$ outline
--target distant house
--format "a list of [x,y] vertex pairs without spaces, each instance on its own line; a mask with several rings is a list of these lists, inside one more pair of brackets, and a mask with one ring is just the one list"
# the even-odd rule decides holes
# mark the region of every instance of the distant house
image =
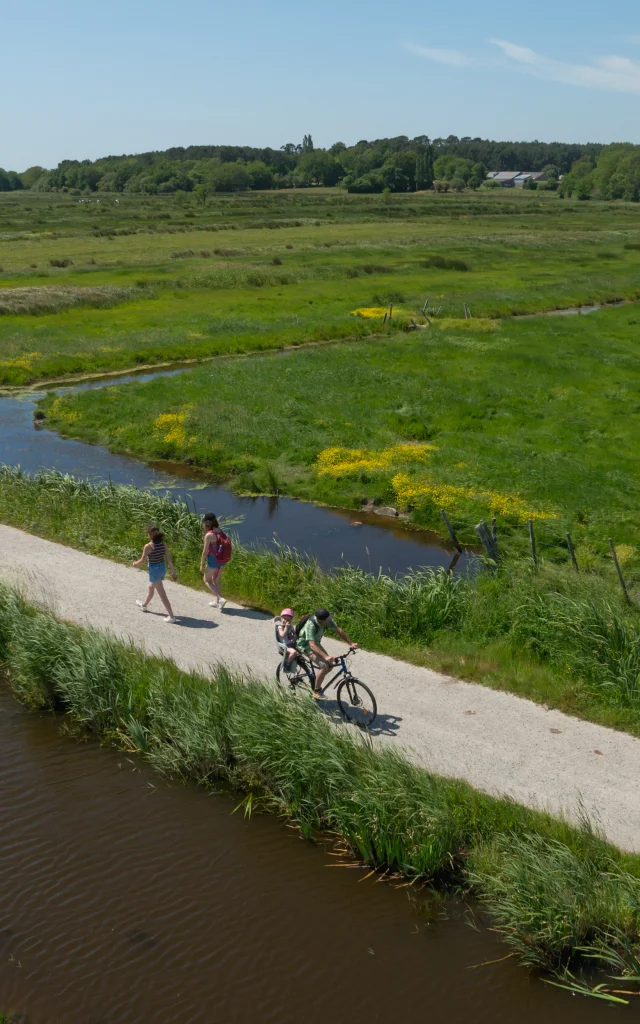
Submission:
[[492,180],[500,183],[501,186],[507,188],[520,187],[524,187],[526,181],[533,179],[536,183],[542,181],[546,181],[547,177],[544,172],[524,171],[492,171],[487,174],[487,181]]

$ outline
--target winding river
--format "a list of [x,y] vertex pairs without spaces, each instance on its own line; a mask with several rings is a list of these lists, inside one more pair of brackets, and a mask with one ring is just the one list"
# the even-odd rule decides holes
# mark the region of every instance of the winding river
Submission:
[[[425,566],[449,568],[455,559],[454,571],[465,572],[474,561],[472,552],[463,552],[457,559],[454,548],[434,533],[405,529],[398,520],[351,510],[328,508],[288,498],[242,498],[223,487],[213,485],[184,466],[165,463],[145,464],[131,457],[115,454],[102,447],[63,438],[47,429],[34,427],[33,416],[36,403],[41,394],[36,391],[16,393],[0,392],[0,463],[20,466],[31,473],[50,468],[95,481],[107,481],[163,491],[184,498],[201,513],[210,510],[221,516],[243,517],[236,531],[244,543],[266,546],[278,541],[315,557],[325,569],[347,564],[375,572],[380,570],[394,574]],[[160,375],[175,375],[186,370],[174,369],[139,375],[126,375],[81,383],[57,390],[86,390],[114,386],[134,380],[145,381]],[[363,525],[351,526],[355,520]]]

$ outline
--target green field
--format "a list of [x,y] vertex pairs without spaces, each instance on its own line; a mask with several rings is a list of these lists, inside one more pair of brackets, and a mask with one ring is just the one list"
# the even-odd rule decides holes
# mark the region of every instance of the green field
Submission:
[[337,191],[315,189],[271,194],[254,193],[210,199],[206,206],[159,197],[106,196],[88,203],[64,194],[1,193],[0,202],[0,384],[17,385],[74,374],[297,345],[305,342],[370,335],[380,323],[352,316],[353,309],[396,304],[392,329],[399,329],[429,301],[446,318],[460,318],[465,301],[475,316],[492,317],[640,296],[640,210],[632,203],[576,203],[549,193],[377,196],[353,196]]

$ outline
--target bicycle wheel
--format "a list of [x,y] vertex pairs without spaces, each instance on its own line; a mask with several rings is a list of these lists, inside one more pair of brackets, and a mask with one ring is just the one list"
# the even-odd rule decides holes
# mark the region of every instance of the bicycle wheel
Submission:
[[276,671],[276,677],[279,683],[284,686],[288,686],[292,689],[299,685],[308,684],[313,688],[313,677],[310,669],[306,662],[301,658],[295,660],[288,672],[285,668],[285,658],[280,662]]
[[347,676],[337,687],[337,701],[341,712],[348,721],[363,727],[370,727],[377,716],[377,705],[374,695],[367,685],[352,676]]

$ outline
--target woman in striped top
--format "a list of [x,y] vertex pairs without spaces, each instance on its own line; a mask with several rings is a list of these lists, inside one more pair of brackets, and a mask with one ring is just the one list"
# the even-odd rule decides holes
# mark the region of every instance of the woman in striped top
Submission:
[[144,546],[141,558],[131,564],[137,568],[147,560],[149,575],[149,585],[147,597],[144,602],[136,599],[136,603],[144,613],[156,592],[167,612],[165,621],[169,623],[176,623],[170,603],[165,591],[163,583],[168,565],[173,580],[177,581],[177,577],[170,554],[164,540],[164,536],[157,526],[151,526],[146,530],[150,541]]

